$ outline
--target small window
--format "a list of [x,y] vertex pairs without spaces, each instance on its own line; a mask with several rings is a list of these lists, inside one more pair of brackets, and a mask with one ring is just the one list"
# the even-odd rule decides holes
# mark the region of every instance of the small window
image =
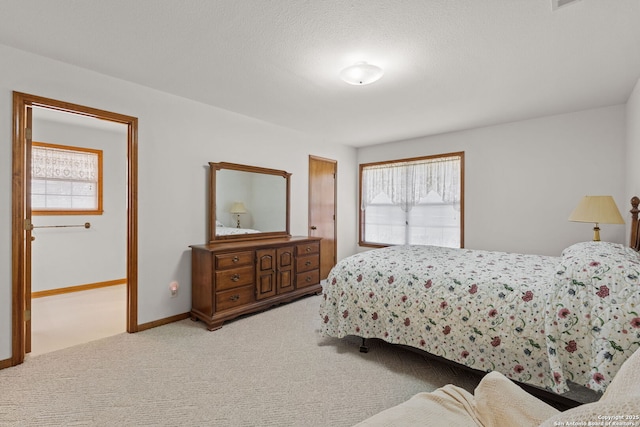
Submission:
[[365,164],[360,164],[360,246],[381,246],[410,244],[455,247],[463,247],[463,212],[464,152],[459,152],[433,156]]
[[57,145],[39,142],[33,142],[31,156],[31,194],[32,214],[37,215],[71,215],[75,214],[98,215],[103,214],[102,197],[102,150]]

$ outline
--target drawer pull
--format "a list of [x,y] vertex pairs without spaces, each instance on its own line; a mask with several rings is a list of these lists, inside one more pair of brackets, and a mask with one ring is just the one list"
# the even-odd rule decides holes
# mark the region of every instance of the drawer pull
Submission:
[[305,262],[305,266],[309,266],[313,263],[309,260]]
[[313,249],[309,246],[306,247],[306,252],[309,252]]
[[238,256],[234,256],[232,259],[232,262],[235,263],[239,262],[239,258]]
[[236,282],[240,280],[240,275],[238,274],[234,274],[231,278],[232,281],[235,282]]
[[235,301],[239,300],[240,296],[239,294],[235,294],[233,295],[229,298],[231,301]]
[[306,278],[306,282],[310,282],[312,279],[312,277],[311,276],[307,276]]

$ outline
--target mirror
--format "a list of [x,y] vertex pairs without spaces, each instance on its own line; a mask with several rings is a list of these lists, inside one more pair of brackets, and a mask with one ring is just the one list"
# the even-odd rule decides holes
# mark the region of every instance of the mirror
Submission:
[[210,162],[209,221],[210,235],[209,242],[228,240],[245,240],[258,238],[281,237],[289,236],[289,210],[290,178],[291,174],[284,171],[223,162],[216,163]]

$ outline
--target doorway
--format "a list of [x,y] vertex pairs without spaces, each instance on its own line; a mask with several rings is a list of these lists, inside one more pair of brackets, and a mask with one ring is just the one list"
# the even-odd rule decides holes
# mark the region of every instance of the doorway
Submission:
[[12,196],[12,349],[11,366],[23,363],[26,352],[30,351],[31,337],[31,245],[33,237],[33,228],[31,202],[31,162],[33,115],[33,107],[63,112],[126,125],[127,142],[126,171],[127,176],[126,235],[126,332],[138,332],[137,317],[137,118],[70,103],[17,92],[13,92],[13,173]]
[[37,355],[122,333],[126,330],[126,164],[127,125],[40,107],[32,107],[31,200],[33,231],[31,258],[31,345],[26,342],[26,354]]
[[331,269],[336,263],[336,247],[337,243],[336,230],[336,209],[337,161],[315,156],[309,156],[309,235],[315,237],[321,237],[320,248],[320,280],[326,279]]

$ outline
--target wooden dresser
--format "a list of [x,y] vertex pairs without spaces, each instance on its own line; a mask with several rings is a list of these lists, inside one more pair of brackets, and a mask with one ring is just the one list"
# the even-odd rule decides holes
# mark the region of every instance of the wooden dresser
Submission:
[[224,322],[244,314],[258,311],[280,303],[290,301],[305,295],[321,292],[319,271],[320,259],[320,238],[308,237],[284,237],[234,242],[214,243],[192,246],[192,302],[191,319],[204,321],[210,331],[221,328]]

